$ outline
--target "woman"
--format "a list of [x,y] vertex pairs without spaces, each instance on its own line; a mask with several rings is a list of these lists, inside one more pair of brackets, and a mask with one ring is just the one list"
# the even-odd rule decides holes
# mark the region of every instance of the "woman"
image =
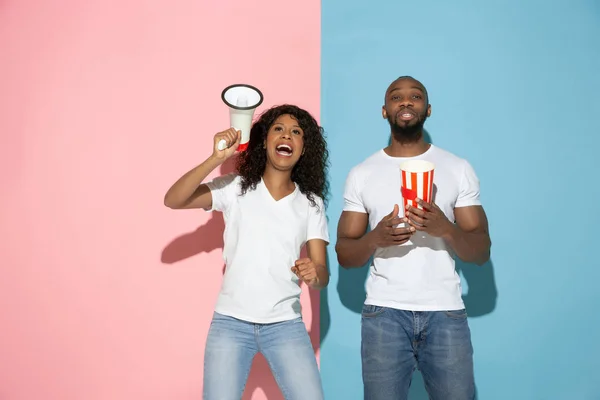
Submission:
[[[313,348],[301,317],[300,300],[300,281],[315,289],[323,289],[329,281],[326,259],[326,246],[329,241],[324,202],[327,190],[326,173],[328,153],[321,128],[309,112],[292,105],[285,105],[268,109],[253,125],[247,150],[237,155],[237,172],[219,177],[207,183],[202,183],[210,172],[234,155],[240,141],[240,132],[232,128],[214,135],[212,156],[184,175],[165,194],[165,206],[176,209],[202,208],[206,210],[223,212],[225,224],[223,256],[227,267],[207,338],[204,365],[204,400],[239,400],[242,396],[254,356],[259,352],[264,355],[285,398],[318,400],[324,397]],[[229,147],[220,151],[217,145],[223,138]],[[303,245],[307,247],[307,258],[299,258]]]

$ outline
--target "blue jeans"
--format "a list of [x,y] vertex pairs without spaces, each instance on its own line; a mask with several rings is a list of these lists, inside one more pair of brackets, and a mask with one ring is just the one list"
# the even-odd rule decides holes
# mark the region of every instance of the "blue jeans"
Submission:
[[473,400],[475,395],[473,364],[473,351],[470,331],[465,310],[426,312],[414,312],[364,304],[362,312],[362,343],[361,348],[364,390],[364,400],[406,400],[415,368],[421,371],[427,392],[431,400]]
[[276,381],[286,400],[319,400],[323,399],[322,385],[314,351],[304,323],[301,318],[277,323],[261,324],[247,322],[219,314],[215,312],[209,331],[205,349],[203,395],[203,400],[241,400],[254,356],[259,352],[265,357]]

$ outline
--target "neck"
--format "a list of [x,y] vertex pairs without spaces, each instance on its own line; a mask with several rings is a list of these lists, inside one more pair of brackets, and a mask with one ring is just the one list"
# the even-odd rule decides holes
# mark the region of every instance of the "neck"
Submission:
[[267,163],[265,170],[262,177],[265,184],[270,190],[294,190],[295,186],[291,178],[291,170],[287,171],[281,171],[274,168]]
[[429,148],[430,144],[425,141],[422,134],[416,140],[408,141],[401,141],[397,139],[392,134],[392,140],[390,145],[383,150],[390,156],[395,157],[413,157],[418,156],[426,152]]

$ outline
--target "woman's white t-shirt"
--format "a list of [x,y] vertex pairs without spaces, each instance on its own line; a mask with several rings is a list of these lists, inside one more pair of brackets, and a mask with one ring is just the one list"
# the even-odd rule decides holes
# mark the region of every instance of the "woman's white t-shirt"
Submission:
[[245,194],[241,195],[241,177],[233,173],[216,178],[207,184],[212,193],[212,208],[206,211],[222,211],[225,221],[223,258],[226,265],[226,269],[215,309],[218,313],[254,323],[271,323],[293,319],[301,316],[300,296],[301,292],[298,279],[291,269],[299,258],[302,247],[310,240],[319,239],[329,242],[327,223],[323,201],[320,197],[313,195],[317,207],[312,206],[307,198],[296,185],[294,192],[276,202],[261,179],[254,190],[249,189]]

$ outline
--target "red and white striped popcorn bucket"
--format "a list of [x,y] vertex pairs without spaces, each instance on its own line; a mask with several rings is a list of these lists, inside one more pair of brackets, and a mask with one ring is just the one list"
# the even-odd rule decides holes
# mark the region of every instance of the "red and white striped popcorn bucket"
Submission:
[[403,197],[403,204],[405,210],[407,205],[422,209],[414,199],[419,198],[430,204],[432,199],[434,171],[435,167],[433,163],[423,160],[411,160],[402,163],[400,166],[401,176],[401,193]]

